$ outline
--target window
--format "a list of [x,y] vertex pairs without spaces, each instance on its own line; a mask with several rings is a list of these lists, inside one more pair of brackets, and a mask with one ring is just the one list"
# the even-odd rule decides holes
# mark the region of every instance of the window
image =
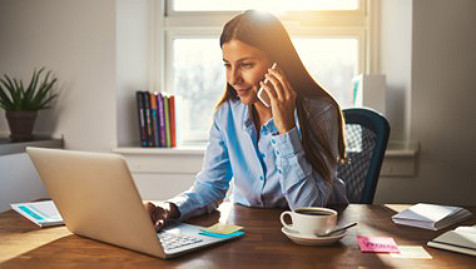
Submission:
[[312,0],[287,1],[267,0],[215,0],[205,1],[183,0],[166,0],[165,5],[159,9],[161,22],[157,40],[162,48],[162,57],[158,57],[158,64],[164,71],[160,80],[165,91],[177,95],[177,133],[179,145],[200,143],[206,142],[213,114],[214,107],[223,94],[225,86],[225,74],[218,39],[224,24],[235,15],[246,9],[261,9],[265,7],[279,17],[287,29],[304,64],[314,78],[330,92],[344,108],[352,105],[352,77],[367,70],[368,19],[365,12],[368,0]]
[[216,37],[210,38],[180,38],[176,37],[173,41],[172,47],[173,51],[173,92],[178,97],[177,110],[178,127],[179,141],[191,143],[199,143],[207,139],[207,134],[212,118],[213,107],[218,102],[222,95],[225,87],[224,76],[225,78],[225,71],[223,67],[221,51]]

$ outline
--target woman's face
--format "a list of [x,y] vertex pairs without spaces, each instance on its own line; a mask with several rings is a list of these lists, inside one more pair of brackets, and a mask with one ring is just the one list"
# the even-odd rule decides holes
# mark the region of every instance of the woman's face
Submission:
[[270,61],[263,51],[254,47],[248,45],[238,40],[232,40],[222,45],[223,59],[226,69],[226,75],[227,83],[231,85],[236,91],[241,101],[246,104],[254,104],[257,100],[257,93],[259,89],[259,82],[263,80],[268,68],[270,67]]

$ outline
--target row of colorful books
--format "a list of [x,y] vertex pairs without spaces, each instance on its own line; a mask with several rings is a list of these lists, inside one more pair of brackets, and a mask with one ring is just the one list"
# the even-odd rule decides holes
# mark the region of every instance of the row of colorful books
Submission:
[[140,140],[142,147],[176,147],[175,104],[174,95],[166,95],[158,92],[138,91],[136,93],[137,106],[139,122]]

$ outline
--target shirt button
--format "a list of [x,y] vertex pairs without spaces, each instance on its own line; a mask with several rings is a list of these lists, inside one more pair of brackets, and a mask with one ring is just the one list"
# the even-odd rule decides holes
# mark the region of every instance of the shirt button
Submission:
[[265,158],[265,154],[263,152],[261,155],[261,158]]
[[278,173],[281,174],[282,174],[282,170],[278,168]]
[[275,139],[272,139],[272,144],[276,144],[276,143]]
[[263,176],[260,176],[260,179],[261,181],[265,179],[264,178]]
[[280,153],[278,149],[276,152],[277,155],[280,155]]

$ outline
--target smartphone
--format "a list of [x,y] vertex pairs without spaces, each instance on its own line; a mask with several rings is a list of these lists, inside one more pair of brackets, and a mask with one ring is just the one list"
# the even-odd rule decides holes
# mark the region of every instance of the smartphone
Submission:
[[[271,105],[271,101],[269,97],[263,87],[259,87],[261,88],[258,91],[257,96],[266,107],[270,107]],[[271,69],[276,69],[277,65],[276,61],[271,67]],[[265,80],[262,82],[267,83],[268,81],[268,79],[266,77]]]

